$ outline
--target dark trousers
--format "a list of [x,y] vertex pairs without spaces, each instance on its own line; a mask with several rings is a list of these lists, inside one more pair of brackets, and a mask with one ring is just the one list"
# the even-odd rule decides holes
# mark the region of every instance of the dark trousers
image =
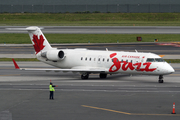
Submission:
[[54,91],[50,91],[50,95],[49,99],[54,99],[53,96]]

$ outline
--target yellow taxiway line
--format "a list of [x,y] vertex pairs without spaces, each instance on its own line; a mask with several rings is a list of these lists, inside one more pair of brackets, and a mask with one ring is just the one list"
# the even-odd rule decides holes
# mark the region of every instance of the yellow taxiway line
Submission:
[[140,113],[131,113],[120,111],[109,109],[97,107],[84,105],[80,105],[83,107],[95,109],[107,111],[117,113],[128,115],[139,115],[144,116],[142,115],[147,116],[180,116],[180,114],[154,114]]
[[161,58],[165,56],[166,55],[159,55]]

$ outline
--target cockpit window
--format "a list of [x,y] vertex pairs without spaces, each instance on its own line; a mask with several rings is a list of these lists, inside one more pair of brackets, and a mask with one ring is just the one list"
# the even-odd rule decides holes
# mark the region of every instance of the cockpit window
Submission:
[[147,58],[147,61],[145,62],[163,62],[165,61],[161,58]]
[[163,62],[165,61],[161,58],[155,58],[155,61],[158,62]]
[[154,58],[147,58],[147,61],[145,62],[155,62]]

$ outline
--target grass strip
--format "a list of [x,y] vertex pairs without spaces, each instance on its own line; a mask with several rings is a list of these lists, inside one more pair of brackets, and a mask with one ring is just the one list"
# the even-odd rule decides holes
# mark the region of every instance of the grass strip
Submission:
[[[158,42],[174,42],[179,41],[180,37],[180,34],[45,34],[46,37],[51,44],[54,43],[92,43],[115,43],[120,42],[118,43],[137,42],[154,42],[154,39],[158,39]],[[31,42],[28,34],[0,34],[0,44],[5,44],[3,43],[12,44],[32,44]],[[137,41],[137,37],[142,37],[142,41]]]
[[1,13],[0,16],[0,26],[5,26],[9,25],[16,26],[64,26],[180,26],[180,13],[59,13],[55,14],[49,13]]
[[164,59],[166,62],[171,63],[180,63],[180,59]]

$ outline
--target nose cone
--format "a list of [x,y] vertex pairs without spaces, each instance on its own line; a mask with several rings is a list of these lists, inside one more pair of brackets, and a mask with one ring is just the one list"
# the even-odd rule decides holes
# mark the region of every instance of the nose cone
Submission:
[[159,64],[159,66],[161,69],[159,70],[163,73],[161,74],[171,74],[175,72],[175,71],[170,64],[166,63],[161,63],[163,64]]
[[175,71],[170,64],[166,64],[168,65],[164,66],[166,70],[164,70],[168,73],[166,74],[171,74],[175,72]]
[[175,72],[175,70],[169,65],[168,73],[171,74]]

